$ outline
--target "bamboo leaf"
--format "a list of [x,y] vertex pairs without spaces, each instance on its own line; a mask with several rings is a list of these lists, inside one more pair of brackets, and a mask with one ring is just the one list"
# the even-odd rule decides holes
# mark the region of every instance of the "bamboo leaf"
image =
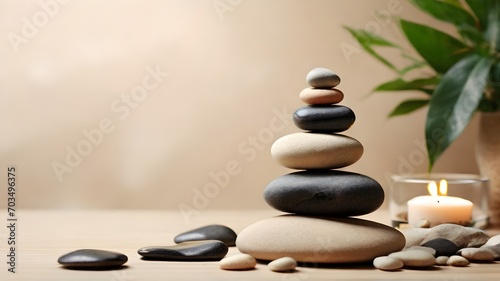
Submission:
[[475,21],[474,17],[465,10],[455,5],[445,2],[440,1],[418,0],[412,0],[411,2],[416,6],[425,12],[437,19],[454,24],[455,26],[459,26],[463,24],[467,24],[471,26],[475,26]]
[[490,4],[487,21],[487,26],[485,32],[485,36],[490,45],[490,50],[493,54],[495,51],[500,52],[500,0],[489,0]]
[[476,46],[480,47],[481,45],[485,45],[486,41],[484,35],[476,28],[469,25],[460,25],[457,29],[460,34],[465,38],[469,40],[474,46]]
[[490,74],[489,84],[491,85],[491,95],[492,96],[488,97],[495,105],[495,109],[498,110],[500,109],[500,60],[497,60],[493,65]]
[[442,0],[442,2],[445,2],[451,5],[453,5],[460,8],[463,8],[463,6],[460,1],[461,0]]
[[427,86],[434,86],[439,82],[439,78],[436,76],[428,78],[417,79],[410,81],[406,81],[400,78],[384,83],[378,86],[373,90],[374,92],[387,91],[396,91],[415,90],[419,90]]
[[429,99],[410,99],[412,100],[408,100],[404,101],[397,106],[389,115],[389,117],[399,116],[400,115],[404,115],[415,111],[425,106],[429,103]]
[[434,90],[435,89],[431,89],[421,88],[422,89],[417,89],[420,91],[426,94],[431,96],[433,94]]
[[352,36],[356,38],[360,43],[366,44],[370,46],[379,46],[394,47],[398,48],[400,47],[396,44],[391,42],[375,34],[362,29],[356,29],[345,26],[343,26],[344,28],[350,32]]
[[481,30],[485,30],[487,25],[488,19],[488,6],[486,2],[490,0],[466,0],[467,5],[469,6],[476,16],[479,22]]
[[463,43],[455,38],[447,34],[427,26],[422,25],[404,20],[401,20],[401,26],[407,38],[420,55],[424,58],[435,71],[439,73],[444,73],[453,65],[467,54],[467,46]]
[[493,59],[489,57],[485,57],[475,54],[471,54],[451,67],[449,71],[443,76],[432,96],[429,106],[426,125],[426,136],[429,161],[429,170],[430,172],[436,161],[449,146],[462,132],[469,122],[481,99],[486,85],[489,72]]
[[402,76],[407,73],[415,69],[421,68],[426,66],[429,65],[425,62],[421,61],[417,62],[416,62],[398,71],[399,75]]
[[355,29],[348,27],[344,26],[345,29],[349,31],[354,38],[358,41],[363,49],[373,57],[377,59],[385,65],[393,70],[397,72],[398,70],[394,65],[384,58],[377,53],[372,47],[373,46],[395,47],[399,47],[398,46],[389,41],[386,40],[379,36],[361,29]]

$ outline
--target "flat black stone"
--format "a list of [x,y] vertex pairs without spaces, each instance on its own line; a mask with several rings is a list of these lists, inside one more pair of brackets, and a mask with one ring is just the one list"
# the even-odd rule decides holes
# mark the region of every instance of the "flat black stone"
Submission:
[[228,247],[222,242],[218,240],[207,240],[203,241],[195,241],[185,242],[172,246],[154,246],[144,247],[138,250],[139,255],[143,256],[143,259],[152,260],[175,261],[217,261],[222,259],[228,252]]
[[460,249],[460,247],[459,247],[451,241],[447,239],[441,238],[437,238],[432,240],[431,240],[421,245],[427,247],[432,248],[436,251],[435,255],[436,257],[441,256],[451,256],[456,254]]
[[315,105],[313,106],[307,106],[299,108],[293,115],[293,120],[296,126],[304,130],[327,132],[341,132],[350,128],[354,123],[356,118],[354,113],[350,108],[339,105]]
[[235,246],[237,235],[233,230],[223,225],[209,225],[202,227],[198,228],[182,233],[178,235],[174,238],[174,243],[180,243],[189,241],[210,240],[218,240],[224,242],[228,246]]
[[367,176],[349,172],[330,170],[309,170],[288,174],[280,177],[269,183],[264,192],[265,201],[272,207],[280,211],[305,215],[332,216],[355,216],[367,214],[373,212],[381,206],[384,200],[384,191],[378,182]]
[[121,253],[108,251],[104,250],[90,249],[81,249],[66,254],[58,258],[58,263],[67,268],[76,269],[102,269],[119,267],[128,261],[128,257]]

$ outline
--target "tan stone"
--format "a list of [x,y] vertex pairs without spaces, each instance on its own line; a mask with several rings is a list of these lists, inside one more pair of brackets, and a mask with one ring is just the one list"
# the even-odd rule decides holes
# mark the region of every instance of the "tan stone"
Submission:
[[306,88],[300,92],[299,97],[302,101],[308,104],[316,105],[327,104],[335,104],[340,102],[343,100],[344,96],[343,92],[337,89],[324,89],[310,88]]
[[479,229],[452,224],[443,224],[430,228],[415,228],[407,229],[402,231],[406,239],[406,248],[413,246],[418,246],[437,238],[443,238],[451,241],[460,248],[471,247],[479,247],[483,245],[488,241],[489,237],[485,232]]
[[344,167],[352,164],[358,161],[361,157],[363,153],[363,147],[360,142],[355,139],[343,135],[337,134],[303,133],[295,133],[286,135],[275,141],[271,148],[271,153],[274,159],[282,165],[292,169],[334,169]]
[[404,263],[400,260],[386,256],[381,256],[383,257],[378,257],[374,259],[373,264],[376,268],[382,270],[391,271],[401,269],[404,265]]
[[246,254],[237,254],[232,256],[226,257],[219,261],[219,265],[221,269],[230,270],[249,270],[255,268],[256,264],[256,259],[250,255]]
[[273,261],[268,264],[268,268],[272,271],[279,272],[291,271],[295,269],[297,267],[297,263],[294,258],[288,257],[283,257]]
[[470,261],[481,262],[486,262],[493,261],[495,258],[495,253],[488,249],[488,246],[485,247],[477,248],[464,248],[460,250],[459,250],[458,254],[459,254],[465,258]]
[[373,261],[373,259],[402,249],[405,243],[403,235],[397,230],[385,225],[365,220],[352,218],[330,218],[308,217],[293,215],[285,215],[263,220],[249,226],[238,235],[236,245],[241,252],[249,254],[258,259],[267,260],[273,260],[285,256],[289,256],[300,262],[327,263],[344,263]]
[[397,259],[402,261],[405,266],[414,267],[428,267],[434,265],[436,261],[435,257],[428,252],[423,250],[408,250],[404,251],[396,252],[390,254],[389,257]]
[[439,265],[448,265],[447,262],[449,258],[450,257],[444,256],[440,256],[436,258],[436,264]]
[[469,265],[470,263],[467,259],[461,256],[455,255],[453,255],[448,259],[447,264],[452,266],[459,267],[464,267]]

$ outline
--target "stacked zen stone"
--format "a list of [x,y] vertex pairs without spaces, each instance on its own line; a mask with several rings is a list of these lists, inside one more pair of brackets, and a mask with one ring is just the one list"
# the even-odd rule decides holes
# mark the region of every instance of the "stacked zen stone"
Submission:
[[307,75],[306,81],[311,87],[303,90],[299,95],[300,99],[310,105],[297,109],[293,116],[296,126],[307,131],[284,136],[276,141],[271,148],[271,153],[274,159],[287,168],[303,170],[282,176],[271,182],[264,191],[264,198],[269,205],[278,210],[294,214],[275,217],[258,222],[248,227],[239,234],[236,244],[240,251],[261,260],[272,260],[285,256],[291,257],[300,262],[340,263],[372,261],[375,257],[401,250],[405,244],[405,238],[399,231],[384,225],[369,221],[347,217],[371,213],[380,207],[384,199],[384,192],[379,183],[367,176],[355,173],[333,170],[348,166],[358,161],[363,153],[363,146],[355,139],[338,133],[348,130],[355,121],[355,113],[349,108],[338,104],[344,99],[344,93],[335,88],[340,82],[340,77],[328,69],[316,68]]

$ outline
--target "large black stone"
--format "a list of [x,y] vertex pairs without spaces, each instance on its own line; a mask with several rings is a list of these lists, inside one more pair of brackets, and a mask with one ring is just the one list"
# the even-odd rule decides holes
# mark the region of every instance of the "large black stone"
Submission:
[[218,240],[224,242],[228,246],[235,246],[237,235],[233,230],[225,226],[221,225],[208,225],[203,227],[198,228],[182,233],[178,235],[174,238],[174,243],[180,243],[189,241],[210,240]]
[[271,182],[266,188],[264,192],[264,198],[269,205],[278,210],[285,212],[306,215],[331,216],[356,216],[371,213],[380,207],[384,200],[384,192],[379,183],[370,177],[359,174],[347,172],[331,170],[309,170],[288,174],[280,177]]
[[66,254],[62,256],[58,259],[58,263],[62,265],[67,268],[78,269],[99,269],[112,268],[119,267],[128,261],[128,257],[126,255],[116,252],[107,251],[103,250],[89,249],[81,249]]
[[138,250],[138,254],[149,260],[179,261],[217,261],[222,259],[228,252],[228,246],[219,240],[206,240],[204,241],[195,241],[185,242],[172,246],[152,246],[144,247]]
[[339,105],[315,105],[313,106],[304,106],[295,111],[293,115],[293,120],[296,126],[305,130],[327,132],[341,132],[346,130],[354,124],[356,118],[354,113],[350,108]]

